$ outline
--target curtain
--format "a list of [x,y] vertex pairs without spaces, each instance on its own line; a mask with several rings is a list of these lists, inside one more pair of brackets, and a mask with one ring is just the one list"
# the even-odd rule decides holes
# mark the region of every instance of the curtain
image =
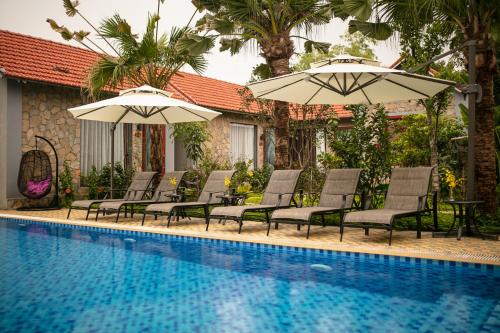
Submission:
[[[82,175],[86,175],[91,169],[93,165],[99,170],[106,164],[111,162],[111,129],[112,123],[86,120],[80,120],[81,129],[80,138],[81,147],[80,154],[80,169]],[[118,124],[114,132],[115,140],[114,157],[116,162],[124,163],[125,148],[124,139],[124,128],[123,124]]]
[[275,162],[275,138],[274,129],[268,129],[266,130],[265,143],[265,162],[273,166],[274,166]]
[[256,161],[255,156],[255,147],[256,143],[255,136],[255,126],[251,125],[247,125],[232,123],[230,127],[231,161],[233,164],[238,161],[242,160],[247,161],[252,160],[255,166]]

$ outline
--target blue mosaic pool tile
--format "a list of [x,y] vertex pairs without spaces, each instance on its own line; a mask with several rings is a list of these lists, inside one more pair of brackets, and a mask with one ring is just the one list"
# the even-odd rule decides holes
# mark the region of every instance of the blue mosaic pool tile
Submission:
[[[499,332],[500,300],[498,267],[491,265],[473,265],[433,260],[298,248],[113,230],[41,222],[0,220],[0,249],[5,255],[0,257],[0,331],[6,332],[318,332]],[[333,269],[329,272],[313,270],[311,264],[328,265]],[[125,238],[133,238],[136,242],[126,242]]]

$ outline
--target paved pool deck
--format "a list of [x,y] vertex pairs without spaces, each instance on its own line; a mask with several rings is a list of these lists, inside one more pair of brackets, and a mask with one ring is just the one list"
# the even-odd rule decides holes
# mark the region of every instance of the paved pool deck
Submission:
[[339,227],[332,227],[312,226],[310,238],[306,240],[306,227],[299,232],[295,225],[282,224],[277,231],[272,226],[270,235],[266,237],[267,225],[261,222],[248,221],[244,222],[242,233],[238,235],[238,225],[234,222],[229,221],[224,225],[212,220],[209,231],[205,231],[205,224],[203,219],[192,218],[191,220],[183,219],[178,222],[172,222],[169,228],[166,227],[166,218],[159,218],[156,222],[152,216],[147,218],[144,226],[141,225],[142,214],[136,214],[133,219],[122,217],[116,224],[114,215],[102,217],[96,222],[91,214],[89,221],[85,221],[85,211],[75,210],[71,212],[71,219],[66,220],[67,209],[62,210],[23,212],[12,210],[0,210],[0,217],[9,217],[50,221],[60,223],[119,229],[218,239],[320,249],[400,256],[474,263],[500,265],[500,241],[484,240],[479,238],[463,237],[459,242],[455,237],[443,238],[432,238],[432,232],[422,232],[422,239],[416,239],[416,231],[394,231],[392,245],[388,246],[388,232],[383,230],[371,229],[369,236],[365,236],[363,229],[345,229],[343,243],[339,241]]

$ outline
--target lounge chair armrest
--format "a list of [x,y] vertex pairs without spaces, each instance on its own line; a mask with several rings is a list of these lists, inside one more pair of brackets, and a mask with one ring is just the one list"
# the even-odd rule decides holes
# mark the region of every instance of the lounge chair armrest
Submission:
[[342,194],[342,200],[341,209],[344,209],[346,204],[347,198],[348,196],[352,196],[356,195],[355,191],[354,193],[348,193]]
[[215,194],[224,194],[224,192],[222,191],[216,191],[212,192],[210,191],[206,191],[209,195],[208,201],[210,201],[214,195]]
[[278,202],[277,206],[281,206],[281,201],[284,195],[292,195],[292,199],[294,194],[295,196],[296,192],[289,192],[277,193],[273,192],[269,192],[267,193],[278,194]]
[[422,195],[418,196],[418,211],[423,211],[425,209],[426,199],[428,195],[429,194],[424,194],[426,195]]

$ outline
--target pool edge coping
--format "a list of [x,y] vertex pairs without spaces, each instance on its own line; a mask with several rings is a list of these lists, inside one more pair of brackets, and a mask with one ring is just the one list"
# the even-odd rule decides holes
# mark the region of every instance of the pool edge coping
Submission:
[[332,248],[326,248],[312,244],[308,246],[299,245],[273,239],[267,242],[250,239],[243,240],[232,237],[225,237],[221,235],[208,234],[204,235],[198,232],[161,228],[163,229],[144,226],[136,226],[103,222],[96,222],[81,220],[68,220],[53,218],[8,214],[0,214],[0,218],[31,221],[73,226],[124,231],[160,235],[183,237],[231,242],[253,245],[257,244],[272,247],[283,247],[298,250],[302,249],[306,250],[317,251],[320,253],[328,252],[349,253],[355,256],[361,254],[370,256],[395,257],[406,259],[418,259],[429,260],[439,262],[449,262],[488,266],[493,266],[500,270],[500,260],[492,260],[469,257],[463,257],[439,254],[399,251],[398,250],[386,251],[390,249],[353,248],[349,245],[341,246],[333,244]]

